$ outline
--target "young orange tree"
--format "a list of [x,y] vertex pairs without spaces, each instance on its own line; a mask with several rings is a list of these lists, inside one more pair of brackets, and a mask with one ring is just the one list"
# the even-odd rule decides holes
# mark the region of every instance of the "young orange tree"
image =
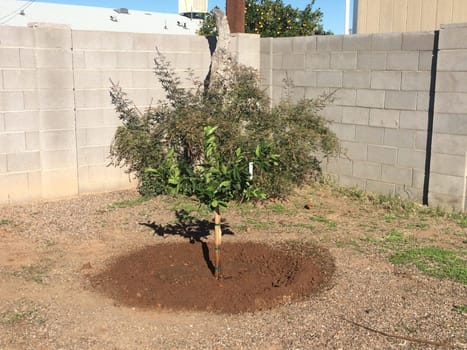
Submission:
[[[122,165],[139,178],[139,191],[144,195],[179,194],[194,197],[214,211],[216,250],[216,275],[220,276],[221,209],[231,201],[246,201],[262,198],[285,197],[293,187],[303,184],[313,175],[320,173],[320,158],[338,151],[337,139],[329,129],[325,120],[319,116],[319,112],[325,105],[325,98],[298,102],[284,101],[271,108],[270,103],[260,86],[257,72],[233,62],[229,65],[229,74],[219,83],[211,84],[207,90],[203,83],[193,78],[193,85],[187,88],[183,87],[179,79],[163,56],[159,54],[155,60],[155,73],[166,93],[166,99],[143,111],[137,109],[117,84],[111,84],[111,97],[122,124],[116,131],[111,150],[114,165]],[[248,168],[252,162],[254,169],[253,179]]]
[[[215,133],[217,127],[206,126],[203,131],[203,143],[201,149],[201,161],[194,168],[181,170],[179,165],[174,159],[172,150],[168,152],[165,165],[169,172],[166,179],[168,191],[173,194],[182,194],[196,197],[200,203],[206,205],[214,214],[215,252],[215,275],[218,279],[221,274],[220,254],[222,237],[221,222],[221,208],[227,207],[228,203],[233,200],[240,201],[261,198],[266,198],[266,193],[259,188],[252,185],[252,177],[250,163],[264,171],[271,170],[277,163],[278,155],[268,152],[264,152],[265,148],[258,144],[256,148],[252,163],[247,161],[240,147],[236,149],[231,158],[225,158],[218,150]],[[159,171],[153,168],[149,168],[144,171],[160,176]]]

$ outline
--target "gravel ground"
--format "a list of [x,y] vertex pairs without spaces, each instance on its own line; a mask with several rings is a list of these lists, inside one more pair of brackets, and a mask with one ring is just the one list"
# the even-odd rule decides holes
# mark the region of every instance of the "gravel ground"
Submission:
[[[176,199],[158,198],[121,208],[114,204],[138,197],[133,191],[84,196],[65,200],[4,207],[0,209],[0,349],[410,349],[467,348],[466,315],[453,307],[467,305],[467,289],[465,285],[429,277],[410,267],[392,265],[378,243],[391,228],[398,227],[403,233],[418,236],[421,243],[427,241],[445,247],[461,247],[465,253],[466,229],[442,218],[427,218],[422,229],[409,223],[418,222],[416,217],[386,219],[392,213],[336,195],[330,189],[306,189],[295,195],[289,202],[274,206],[248,209],[234,208],[225,213],[235,235],[224,239],[267,242],[279,242],[292,239],[313,241],[328,249],[335,260],[336,271],[329,285],[319,293],[302,302],[287,305],[268,311],[235,315],[145,310],[122,306],[92,290],[86,276],[101,271],[114,257],[150,244],[182,241],[180,237],[159,237],[141,223],[155,222],[162,225],[173,222],[173,208],[177,203]],[[326,219],[310,223],[310,216]],[[302,209],[312,199],[312,210]]]

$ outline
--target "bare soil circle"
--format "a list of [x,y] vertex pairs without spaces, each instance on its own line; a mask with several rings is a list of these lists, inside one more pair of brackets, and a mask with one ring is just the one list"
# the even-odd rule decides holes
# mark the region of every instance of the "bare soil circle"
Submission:
[[270,309],[289,302],[304,300],[324,286],[334,272],[334,261],[327,251],[315,246],[285,243],[275,246],[250,242],[224,243],[222,247],[222,277],[218,281],[214,276],[214,247],[204,242],[185,243],[187,242],[152,245],[116,258],[101,272],[89,277],[92,288],[115,300],[117,304],[147,309],[190,310],[232,314]]

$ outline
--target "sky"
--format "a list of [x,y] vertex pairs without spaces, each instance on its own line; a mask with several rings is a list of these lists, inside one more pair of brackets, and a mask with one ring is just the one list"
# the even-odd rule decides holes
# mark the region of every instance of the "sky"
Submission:
[[[95,6],[100,7],[119,8],[124,7],[136,10],[142,10],[154,12],[161,12],[178,13],[178,0],[35,0],[39,2],[62,3],[76,5]],[[315,0],[314,8],[320,8],[324,14],[323,23],[324,30],[330,30],[335,34],[344,34],[345,4],[345,0]],[[283,0],[285,4],[289,4],[296,8],[302,9],[312,1],[309,0]],[[211,9],[216,6],[225,10],[225,0],[208,0],[208,7]],[[352,17],[352,5],[351,7],[351,19]]]

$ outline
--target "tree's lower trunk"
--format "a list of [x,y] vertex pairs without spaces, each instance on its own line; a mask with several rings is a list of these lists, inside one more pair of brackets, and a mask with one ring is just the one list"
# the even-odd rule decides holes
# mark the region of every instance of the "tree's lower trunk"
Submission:
[[222,238],[221,221],[221,217],[219,208],[214,209],[215,237],[215,275],[216,279],[219,279],[221,275],[221,264],[220,260],[221,256],[220,257],[221,243]]

